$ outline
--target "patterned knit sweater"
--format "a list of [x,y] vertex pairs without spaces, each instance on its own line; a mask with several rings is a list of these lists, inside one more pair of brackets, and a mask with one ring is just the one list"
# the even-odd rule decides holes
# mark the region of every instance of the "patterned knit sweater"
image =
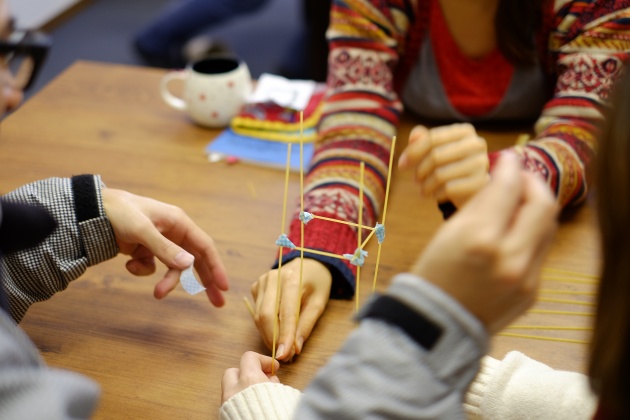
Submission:
[[[417,58],[429,24],[429,0],[333,0],[328,35],[330,47],[327,102],[319,125],[319,137],[312,163],[305,180],[304,197],[305,211],[322,216],[358,223],[359,161],[365,161],[363,225],[375,226],[384,200],[391,139],[396,133],[403,107],[398,94]],[[630,54],[630,0],[584,0],[580,1],[548,0],[544,2],[543,26],[537,36],[541,61],[550,82],[550,98],[535,125],[535,138],[524,146],[516,146],[512,149],[522,156],[525,168],[540,174],[555,193],[562,207],[583,202],[587,192],[587,165],[594,155],[596,131],[613,84]],[[305,228],[305,247],[341,254],[354,252],[357,247],[357,229],[351,226],[314,219]],[[333,273],[332,297],[348,298],[354,294],[355,267],[345,260],[306,254],[327,264]],[[295,212],[288,234],[293,243],[300,243],[300,222]],[[299,252],[287,250],[283,262],[296,257]],[[491,156],[491,163],[496,160],[496,153]]]

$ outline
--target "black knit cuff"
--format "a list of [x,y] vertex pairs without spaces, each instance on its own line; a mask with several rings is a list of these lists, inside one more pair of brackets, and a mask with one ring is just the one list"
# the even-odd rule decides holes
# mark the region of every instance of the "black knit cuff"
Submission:
[[[319,254],[315,254],[304,251],[304,257],[316,260],[325,265],[329,270],[332,277],[332,281],[330,295],[330,299],[351,299],[354,295],[355,290],[354,275],[348,266],[339,259]],[[293,250],[283,256],[283,265],[296,258],[300,258],[300,251]],[[278,269],[278,261],[277,259],[272,268],[273,269]]]
[[93,219],[99,218],[100,216],[98,199],[94,176],[92,175],[78,175],[71,178],[75,208],[75,213],[78,223]]
[[400,328],[412,339],[423,348],[430,351],[435,345],[441,336],[443,332],[442,328],[420,313],[416,312],[404,303],[399,300],[389,296],[384,295],[377,298],[362,311],[360,318],[369,318],[378,319]]

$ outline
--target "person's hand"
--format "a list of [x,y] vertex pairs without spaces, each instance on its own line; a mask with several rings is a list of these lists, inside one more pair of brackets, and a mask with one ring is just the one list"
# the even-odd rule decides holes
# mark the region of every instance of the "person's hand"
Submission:
[[104,188],[102,194],[105,211],[111,223],[121,253],[132,256],[126,264],[127,270],[135,275],[149,275],[155,272],[155,256],[166,265],[168,270],[163,279],[155,286],[154,295],[159,299],[164,297],[177,286],[181,272],[193,263],[202,283],[206,288],[206,293],[211,302],[218,307],[225,303],[222,291],[228,290],[228,280],[226,272],[213,241],[205,232],[190,219],[182,209],[148,198],[139,196],[120,190]]
[[486,140],[478,136],[473,126],[467,123],[437,127],[430,130],[423,126],[419,125],[413,128],[410,134],[408,144],[399,159],[398,165],[401,169],[414,168],[414,174],[424,196],[434,198],[439,202],[451,201],[458,209],[462,206],[488,183],[489,179],[488,171],[489,163]]
[[303,259],[301,297],[300,296],[300,259],[296,258],[283,265],[280,271],[281,277],[281,292],[277,314],[276,310],[276,301],[278,281],[278,270],[272,270],[264,274],[252,285],[251,290],[255,302],[254,311],[254,320],[267,347],[271,350],[273,343],[273,333],[274,323],[278,318],[279,332],[277,336],[276,359],[281,360],[289,360],[293,355],[301,352],[304,342],[310,335],[317,321],[322,314],[329,299],[332,279],[329,269],[319,261],[307,258]]
[[491,334],[507,325],[534,302],[538,285],[540,268],[556,230],[558,207],[548,186],[533,174],[523,171],[515,155],[508,153],[500,158],[489,185],[478,194],[442,227],[413,267],[412,272],[433,283],[455,298],[482,322]]
[[223,404],[234,395],[242,391],[248,387],[259,383],[270,382],[278,383],[280,382],[277,376],[271,376],[272,364],[274,368],[273,371],[277,372],[280,366],[278,361],[266,356],[250,351],[248,351],[241,356],[239,368],[230,368],[225,371],[223,375],[221,384],[222,388],[222,393],[221,400]]

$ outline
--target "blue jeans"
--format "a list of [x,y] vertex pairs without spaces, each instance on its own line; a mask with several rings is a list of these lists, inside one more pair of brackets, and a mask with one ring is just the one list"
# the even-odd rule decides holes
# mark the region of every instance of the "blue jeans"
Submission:
[[184,45],[192,38],[213,26],[244,14],[249,13],[265,5],[269,0],[181,0],[168,6],[152,21],[138,32],[134,41],[135,47],[149,63],[163,67],[181,67],[185,64],[181,52]]

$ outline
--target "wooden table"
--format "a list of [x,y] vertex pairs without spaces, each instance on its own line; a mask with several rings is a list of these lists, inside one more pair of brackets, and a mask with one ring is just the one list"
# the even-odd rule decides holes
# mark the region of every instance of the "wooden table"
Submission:
[[[280,232],[284,171],[239,164],[208,163],[203,149],[218,132],[191,125],[185,115],[164,105],[157,91],[161,70],[79,61],[0,124],[0,191],[7,192],[23,184],[47,177],[99,172],[109,187],[121,188],[180,206],[215,239],[230,275],[231,287],[225,308],[212,307],[203,294],[191,297],[179,288],[161,302],[151,296],[158,275],[140,279],[126,272],[122,256],[92,268],[68,288],[48,301],[33,305],[22,324],[51,366],[71,369],[92,377],[101,384],[103,393],[95,418],[122,418],[181,419],[214,418],[219,406],[221,373],[228,367],[237,365],[242,352],[250,350],[268,353],[242,300],[249,295],[250,284],[270,266],[277,248],[274,243]],[[442,221],[434,203],[419,198],[410,173],[395,172],[388,209],[387,240],[383,246],[377,289],[383,289],[392,275],[409,267]],[[284,365],[278,374],[283,382],[302,389],[353,328],[354,301],[332,301],[301,355],[291,364]],[[597,273],[598,256],[590,209],[583,208],[565,217],[546,266],[584,273]],[[554,367],[583,371],[586,354],[585,345],[499,336],[494,342],[492,356],[501,357],[509,350],[519,350]],[[529,315],[516,323],[589,325],[590,317]],[[517,130],[483,131],[492,149],[513,143]],[[360,297],[363,303],[370,293],[374,259],[367,258]],[[300,180],[295,173],[290,180],[289,203],[296,203]],[[413,121],[407,117],[398,137],[405,140]],[[557,284],[553,288],[577,289],[592,286]],[[367,249],[375,256],[374,240]],[[565,337],[565,331],[545,334]]]

